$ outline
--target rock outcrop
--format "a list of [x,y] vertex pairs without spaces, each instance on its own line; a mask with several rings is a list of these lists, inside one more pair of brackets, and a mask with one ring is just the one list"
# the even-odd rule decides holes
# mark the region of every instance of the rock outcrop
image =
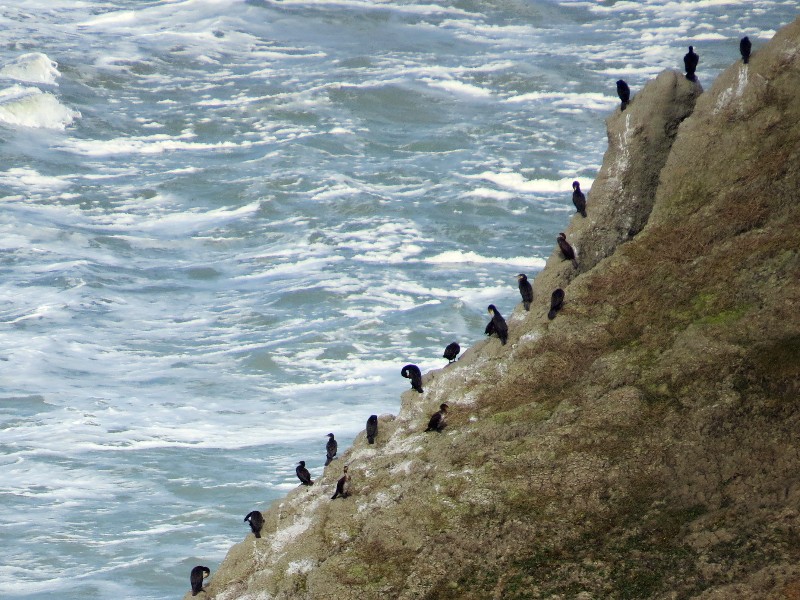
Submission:
[[[232,549],[207,586],[208,600],[302,599],[677,598],[726,599],[800,597],[800,265],[800,19],[779,32],[744,65],[738,60],[704,93],[676,73],[663,73],[609,120],[609,151],[589,197],[589,218],[575,216],[567,233],[579,250],[580,270],[554,255],[534,284],[536,305],[529,314],[517,311],[509,321],[509,344],[493,339],[474,345],[457,362],[425,376],[425,395],[405,392],[398,416],[382,416],[377,444],[368,445],[362,434],[311,488],[298,488],[266,511],[261,540],[250,535]],[[451,408],[445,433],[423,433],[428,417],[445,400]],[[329,500],[343,464],[351,466],[353,496],[343,500]],[[550,322],[545,313],[553,285],[567,290],[565,308]]]

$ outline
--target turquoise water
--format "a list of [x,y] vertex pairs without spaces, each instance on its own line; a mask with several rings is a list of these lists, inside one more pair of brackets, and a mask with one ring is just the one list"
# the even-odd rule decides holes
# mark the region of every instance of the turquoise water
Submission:
[[441,350],[454,339],[464,347],[482,338],[489,302],[508,316],[519,301],[515,274],[536,275],[572,214],[571,181],[589,190],[606,148],[604,119],[617,105],[614,82],[622,76],[635,90],[662,69],[680,67],[685,47],[693,43],[702,57],[698,75],[703,86],[738,56],[738,38],[747,33],[757,47],[799,12],[796,1],[680,2],[217,2],[210,0],[76,2],[28,0],[0,6],[5,43],[0,47],[0,539],[6,551],[0,565],[2,597],[169,598],[184,594],[192,565],[216,566],[247,530],[242,517],[295,487],[294,464],[304,458],[315,477],[324,463],[326,434],[334,430],[344,450],[370,414],[396,412],[407,383],[398,373],[410,361],[427,370],[445,365]]

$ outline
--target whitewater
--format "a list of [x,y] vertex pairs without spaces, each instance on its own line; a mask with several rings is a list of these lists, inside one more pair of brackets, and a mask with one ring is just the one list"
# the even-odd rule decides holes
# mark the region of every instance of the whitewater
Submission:
[[747,34],[757,48],[800,12],[795,0],[574,1],[570,0],[455,1],[277,0],[17,0],[0,5],[4,42],[0,47],[0,544],[0,595],[4,598],[178,598],[187,591],[192,566],[217,567],[228,549],[249,531],[242,518],[295,488],[294,465],[304,459],[315,477],[322,472],[327,432],[334,432],[343,450],[373,414],[395,413],[409,382],[400,376],[401,366],[416,362],[423,371],[444,366],[443,348],[455,339],[464,348],[482,338],[490,302],[508,317],[520,308],[515,276],[522,271],[534,280],[573,213],[571,182],[578,179],[588,196],[606,145],[604,118],[619,106],[614,82],[623,77],[634,92],[664,68],[680,69],[688,44],[700,53],[699,82],[707,88],[719,71],[738,59],[738,39]]

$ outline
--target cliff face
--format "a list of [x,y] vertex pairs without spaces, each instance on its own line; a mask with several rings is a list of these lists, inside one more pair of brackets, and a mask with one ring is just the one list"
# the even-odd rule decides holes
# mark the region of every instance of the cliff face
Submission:
[[[609,152],[589,197],[588,217],[575,216],[567,232],[579,252],[579,271],[555,253],[534,283],[535,307],[511,316],[508,346],[493,339],[476,344],[457,362],[425,376],[425,395],[405,392],[398,417],[382,416],[377,444],[369,446],[362,434],[312,488],[298,488],[266,511],[262,540],[249,535],[232,549],[207,586],[208,599],[533,598],[797,598],[800,594],[800,323],[800,227],[800,19],[753,55],[749,66],[736,62],[704,93],[677,74],[666,72],[638,93],[628,110],[608,118]],[[445,400],[451,407],[450,424],[443,434],[423,433],[428,416]],[[354,494],[346,500],[329,500],[343,464],[349,464]],[[566,289],[565,307],[552,322],[546,318],[550,292],[558,286]]]

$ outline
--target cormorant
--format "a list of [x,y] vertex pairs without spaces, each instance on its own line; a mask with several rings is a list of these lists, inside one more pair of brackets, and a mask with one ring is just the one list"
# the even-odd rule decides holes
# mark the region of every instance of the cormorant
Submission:
[[350,495],[349,490],[350,475],[348,473],[348,466],[344,466],[343,471],[343,476],[337,481],[336,490],[334,494],[331,498],[332,500],[338,498],[336,497],[346,498]]
[[522,298],[524,309],[528,312],[533,299],[533,289],[525,274],[518,274],[517,277],[519,290]]
[[555,318],[557,312],[562,308],[564,297],[564,293],[563,289],[559,288],[552,292],[551,299],[550,310],[547,317],[551,320]]
[[195,566],[191,571],[190,580],[192,591],[192,597],[203,591],[203,580],[210,575],[210,568],[203,566]]
[[575,268],[578,268],[578,261],[577,263],[575,252],[571,245],[566,241],[566,234],[562,232],[558,235],[557,241],[558,245],[562,253],[566,259],[570,260]]
[[740,41],[739,47],[742,58],[744,64],[748,64],[752,46],[751,42],[747,36],[744,36]]
[[630,89],[628,85],[625,81],[620,79],[616,82],[617,92],[619,97],[621,101],[621,111],[624,111],[627,107],[630,101]]
[[497,334],[501,341],[502,345],[505,345],[508,337],[508,328],[506,322],[494,305],[489,305],[488,312],[493,317],[487,325],[485,329],[485,334],[490,336],[493,334]]
[[298,478],[303,485],[309,486],[314,483],[311,477],[309,472],[305,466],[305,461],[300,461],[296,469],[296,473]]
[[443,357],[447,359],[451,362],[455,361],[457,356],[460,352],[460,347],[457,342],[453,342],[448,344],[444,351]]
[[440,410],[435,413],[431,416],[427,427],[426,432],[433,431],[440,432],[446,427],[446,415],[448,407],[446,403],[440,404]]
[[366,433],[367,439],[369,444],[374,444],[376,438],[378,433],[378,419],[377,415],[372,415],[367,419],[366,429]]
[[691,81],[695,81],[696,79],[695,73],[699,62],[699,55],[694,52],[693,46],[689,46],[689,51],[684,57],[684,62],[686,73],[685,75],[687,79]]
[[586,198],[585,194],[581,191],[580,184],[577,180],[572,183],[573,191],[572,199],[578,213],[580,213],[584,218],[587,216],[586,211]]
[[263,526],[264,522],[263,516],[261,512],[256,510],[257,511],[251,511],[244,519],[245,522],[249,522],[252,531],[256,538],[261,538],[261,530]]
[[330,438],[329,439],[326,445],[326,453],[327,453],[325,465],[326,466],[330,464],[337,453],[338,448],[338,444],[334,437],[334,433],[330,433],[326,435]]
[[422,382],[422,378],[420,370],[416,365],[408,364],[401,369],[401,375],[406,378],[411,379],[411,387],[419,393],[423,393]]

